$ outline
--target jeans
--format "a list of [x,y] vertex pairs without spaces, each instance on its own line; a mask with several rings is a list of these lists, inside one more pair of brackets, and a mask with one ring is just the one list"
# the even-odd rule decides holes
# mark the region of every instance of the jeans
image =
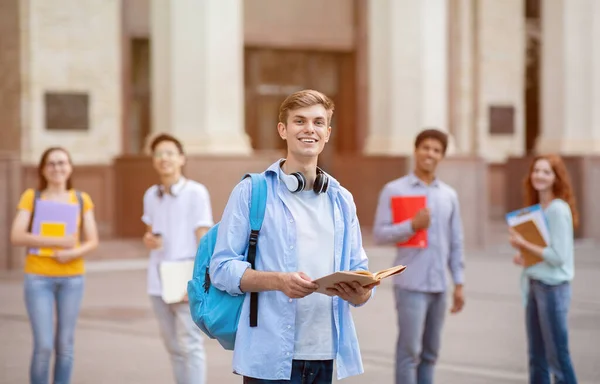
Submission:
[[174,375],[177,384],[205,384],[207,371],[206,368],[206,360],[203,339],[201,331],[192,320],[189,305],[187,302],[168,304],[163,301],[161,297],[157,296],[150,296],[150,297],[159,326],[161,336],[164,344],[170,356]]
[[293,360],[292,365],[292,372],[290,380],[267,380],[244,377],[243,382],[245,384],[278,384],[282,383],[295,384],[331,384],[333,376],[333,360],[317,360],[313,361],[305,360]]
[[396,384],[432,384],[434,377],[434,366],[438,357],[441,341],[441,336],[446,310],[446,292],[432,293],[405,290],[395,286],[395,292],[399,330],[396,354]]
[[567,282],[557,285],[550,285],[534,280],[530,280],[530,287],[526,310],[526,324],[528,339],[529,369],[529,382],[533,384],[550,384],[550,374],[554,375],[555,384],[575,384],[577,381],[570,356],[568,344],[568,334],[567,315],[571,298],[571,285]]
[[[34,347],[30,367],[30,384],[47,384],[49,380],[49,371],[52,352],[55,352],[53,384],[66,384],[70,383],[74,357],[74,335],[84,289],[84,276],[62,277],[49,277],[25,273],[24,286],[25,303],[33,334]],[[55,332],[55,306],[56,308],[56,337]]]

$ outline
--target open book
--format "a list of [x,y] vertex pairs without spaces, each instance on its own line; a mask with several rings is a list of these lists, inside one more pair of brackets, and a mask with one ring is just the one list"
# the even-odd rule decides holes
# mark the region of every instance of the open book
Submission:
[[316,292],[331,296],[332,294],[326,290],[329,288],[333,288],[335,283],[345,282],[349,283],[353,281],[359,282],[363,287],[374,283],[388,277],[402,273],[407,267],[403,265],[399,265],[374,273],[362,270],[354,271],[341,271],[320,278],[313,281],[319,285],[319,287]]

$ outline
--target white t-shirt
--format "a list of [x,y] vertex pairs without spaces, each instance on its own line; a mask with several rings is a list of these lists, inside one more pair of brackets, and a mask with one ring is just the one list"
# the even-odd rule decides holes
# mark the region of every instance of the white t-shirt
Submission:
[[[314,280],[334,272],[334,231],[333,208],[330,198],[326,193],[317,195],[312,191],[303,191],[296,193],[292,193],[285,189],[284,200],[296,223],[296,246],[298,262],[298,272],[303,272]],[[295,344],[294,359],[303,360],[327,360],[335,358],[333,305],[331,297],[318,293],[314,293],[297,300],[295,330]]]
[[144,195],[144,210],[142,221],[146,224],[151,226],[154,233],[160,233],[162,237],[163,248],[150,251],[150,258],[147,277],[148,285],[148,294],[152,296],[161,296],[162,290],[159,274],[159,266],[162,261],[174,261],[194,259],[197,249],[197,240],[195,234],[197,228],[214,226],[209,193],[205,186],[195,181],[182,177],[171,189],[173,194],[159,194],[159,187],[155,185],[149,188]]

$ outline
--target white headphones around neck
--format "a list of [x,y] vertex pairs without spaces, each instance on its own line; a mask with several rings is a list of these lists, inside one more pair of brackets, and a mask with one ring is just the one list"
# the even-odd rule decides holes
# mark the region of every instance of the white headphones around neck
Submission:
[[[281,169],[280,176],[285,185],[290,192],[295,193],[305,190],[307,182],[305,176],[300,172],[295,172],[289,175],[285,174]],[[317,175],[312,188],[313,192],[317,194],[324,193],[327,191],[329,183],[329,179],[326,173],[322,171],[318,166],[317,168]]]

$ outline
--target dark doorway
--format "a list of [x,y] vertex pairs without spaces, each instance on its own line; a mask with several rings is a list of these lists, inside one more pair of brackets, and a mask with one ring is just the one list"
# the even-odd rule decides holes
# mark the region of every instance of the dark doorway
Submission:
[[151,77],[150,68],[150,46],[149,39],[145,38],[135,38],[131,40],[131,52],[130,56],[131,70],[128,114],[127,129],[128,136],[126,153],[135,154],[139,154],[143,153],[145,145],[145,141],[151,131],[151,88],[150,81]]
[[278,150],[283,152],[286,143],[277,135],[278,110],[285,97],[296,91],[309,88],[323,92],[335,102],[335,110],[332,122],[332,134],[329,142],[320,158],[320,166],[327,170],[335,153],[348,153],[356,150],[358,146],[356,130],[355,85],[354,53],[307,51],[260,48],[245,48],[245,89],[246,131],[250,137],[253,150]]
[[541,106],[540,101],[540,95],[541,43],[541,0],[525,0],[526,36],[526,59],[525,82],[525,128],[526,136],[525,141],[527,154],[532,154],[535,150],[536,140],[540,132],[540,110]]

